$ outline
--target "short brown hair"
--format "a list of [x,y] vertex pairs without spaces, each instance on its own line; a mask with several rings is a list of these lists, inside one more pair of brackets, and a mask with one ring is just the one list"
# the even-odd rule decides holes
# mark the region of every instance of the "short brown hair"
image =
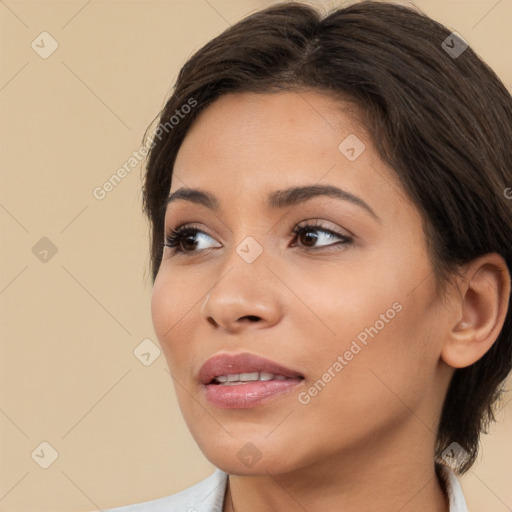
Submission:
[[[364,122],[382,159],[390,165],[422,215],[429,252],[437,283],[444,284],[461,265],[487,253],[498,252],[512,269],[512,202],[504,194],[512,184],[512,98],[496,74],[469,47],[465,47],[447,28],[423,14],[408,7],[383,2],[365,1],[323,15],[310,6],[293,2],[278,4],[253,14],[230,27],[198,50],[181,69],[171,95],[160,115],[160,125],[167,128],[151,144],[144,184],[144,210],[151,223],[151,265],[153,282],[157,274],[163,253],[165,206],[171,184],[174,161],[181,144],[198,113],[220,96],[232,92],[272,92],[311,89],[330,93],[334,98],[348,99],[364,113]],[[474,463],[478,450],[479,436],[495,418],[493,406],[502,392],[502,385],[512,366],[512,314],[509,308],[502,331],[488,352],[473,365],[455,371],[445,398],[436,440],[436,461],[441,461],[441,452],[454,440],[470,455],[455,468],[463,474]],[[174,123],[169,121],[191,98],[196,106]],[[457,44],[458,54],[448,51]]]

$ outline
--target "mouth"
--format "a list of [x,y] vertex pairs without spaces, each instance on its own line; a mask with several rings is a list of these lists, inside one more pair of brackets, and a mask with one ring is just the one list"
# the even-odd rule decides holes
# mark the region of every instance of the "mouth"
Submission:
[[248,373],[228,374],[215,377],[209,384],[228,385],[238,385],[250,382],[265,382],[274,380],[278,381],[289,380],[293,378],[287,376],[265,372],[250,372]]
[[217,407],[227,409],[237,408],[242,409],[257,406],[292,390],[303,383],[304,377],[301,373],[254,354],[244,353],[242,354],[220,354],[209,359],[200,370],[198,378],[203,387],[206,398],[211,404]]

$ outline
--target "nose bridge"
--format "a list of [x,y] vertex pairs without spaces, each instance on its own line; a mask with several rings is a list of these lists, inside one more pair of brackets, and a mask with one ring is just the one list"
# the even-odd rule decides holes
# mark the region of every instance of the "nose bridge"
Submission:
[[256,222],[249,212],[252,202],[248,202],[244,209],[245,215],[239,215],[235,221],[230,236],[229,245],[224,250],[228,252],[225,256],[224,269],[236,268],[243,274],[247,273],[250,278],[257,278],[259,274],[267,274],[265,264],[268,263],[270,247],[274,244],[271,239],[272,234],[269,230],[268,224],[260,216]]

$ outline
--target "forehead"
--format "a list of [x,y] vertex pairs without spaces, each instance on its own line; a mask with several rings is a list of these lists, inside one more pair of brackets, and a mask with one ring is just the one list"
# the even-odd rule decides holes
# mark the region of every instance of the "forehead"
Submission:
[[354,105],[339,101],[326,94],[315,91],[265,93],[247,93],[228,94],[220,97],[200,113],[184,139],[175,161],[170,193],[184,186],[211,190],[224,203],[242,206],[240,196],[246,205],[256,201],[263,204],[270,191],[300,185],[331,184],[364,198],[367,203],[376,205],[372,209],[393,209],[406,197],[392,170],[386,167],[378,155]]
[[[326,94],[315,91],[258,94],[254,93],[233,93],[222,96],[201,112],[190,129],[178,153],[177,164],[185,155],[189,159],[206,151],[211,155],[225,156],[225,153],[235,148],[246,153],[264,143],[267,150],[263,156],[280,156],[284,153],[291,158],[299,149],[304,154],[312,149],[337,155],[338,146],[343,139],[343,135],[355,132],[363,139],[369,139],[364,126],[360,121],[356,108],[352,103],[338,101]],[[188,147],[193,144],[193,154],[188,153]],[[230,154],[230,159],[235,159],[237,154]],[[270,153],[278,147],[281,151]]]
[[339,146],[347,136],[352,135],[368,144],[369,139],[350,104],[341,104],[325,94],[310,92],[284,92],[267,94],[245,93],[228,94],[220,97],[200,113],[185,137],[175,160],[174,171],[183,178],[206,179],[211,176],[228,178],[233,184],[245,179],[251,179],[255,186],[258,178],[267,181],[277,177],[286,180],[288,176],[293,177],[305,172],[320,174],[345,159],[340,151]]

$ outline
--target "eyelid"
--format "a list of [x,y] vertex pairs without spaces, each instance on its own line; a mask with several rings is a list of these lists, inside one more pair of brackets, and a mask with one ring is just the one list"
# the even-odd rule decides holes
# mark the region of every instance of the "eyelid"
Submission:
[[164,230],[165,237],[167,238],[171,233],[176,231],[189,229],[193,230],[197,230],[197,231],[205,234],[214,239],[217,238],[211,234],[204,226],[204,225],[198,222],[182,222],[175,226]]
[[[295,225],[294,229],[299,228],[303,228],[308,226],[317,228],[320,230],[328,231],[347,238],[356,238],[356,236],[350,231],[345,228],[341,228],[337,225],[329,221],[324,221],[316,219],[312,220],[307,220],[301,221]],[[329,224],[333,226],[332,228]]]
[[[317,217],[296,222],[287,230],[292,233],[294,229],[306,227],[306,226],[317,227],[324,230],[331,231],[339,235],[352,238],[356,238],[356,235],[346,228],[341,228],[336,224],[330,221],[324,220],[319,220]],[[184,227],[198,230],[215,239],[213,235],[206,230],[200,222],[181,222],[176,227],[164,228],[164,235],[166,238],[170,235],[172,231],[177,231]],[[273,227],[270,231],[274,231]],[[327,227],[324,223],[328,224]]]

